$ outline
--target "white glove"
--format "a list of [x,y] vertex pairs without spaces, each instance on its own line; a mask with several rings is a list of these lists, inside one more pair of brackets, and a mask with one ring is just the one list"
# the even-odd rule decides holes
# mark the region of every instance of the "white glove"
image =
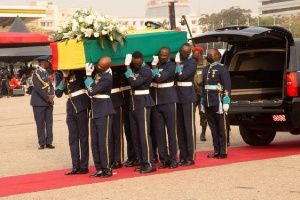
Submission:
[[203,105],[201,103],[200,106],[200,111],[204,113],[205,113],[205,110]]
[[223,104],[223,110],[224,112],[228,112],[229,108],[229,104]]
[[175,61],[176,63],[180,63],[180,52],[177,52],[177,53],[175,57]]
[[157,65],[158,61],[159,63],[158,56],[153,56],[153,60],[151,64],[153,65],[151,66],[156,65]]
[[125,60],[124,64],[126,65],[130,65],[130,64],[132,60],[132,54],[126,54]]
[[70,70],[62,70],[63,75],[64,77],[68,77],[69,71]]
[[91,75],[94,70],[94,65],[91,63],[86,63],[85,70],[86,70],[86,74],[87,76],[91,76]]

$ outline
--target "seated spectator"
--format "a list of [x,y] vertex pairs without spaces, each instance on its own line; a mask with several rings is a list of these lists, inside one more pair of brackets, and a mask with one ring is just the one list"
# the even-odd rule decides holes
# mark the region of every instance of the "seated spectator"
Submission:
[[21,89],[22,87],[17,81],[17,80],[15,76],[16,75],[12,75],[11,79],[9,85],[10,83],[10,89],[9,87],[10,90],[17,89]]

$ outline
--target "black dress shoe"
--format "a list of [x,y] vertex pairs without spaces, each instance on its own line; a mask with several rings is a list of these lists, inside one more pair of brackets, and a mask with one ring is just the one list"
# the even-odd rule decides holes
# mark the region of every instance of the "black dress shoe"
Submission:
[[140,165],[141,165],[141,163],[139,159],[135,159],[133,160],[127,160],[124,164],[125,167],[134,167]]
[[161,165],[159,167],[159,169],[163,169],[169,167],[170,166],[170,162],[165,162],[161,163]]
[[97,172],[89,176],[91,178],[100,177],[100,176],[102,172],[103,171],[97,171]]
[[135,167],[134,172],[140,172],[143,168],[143,166],[140,167],[136,168]]
[[181,159],[178,164],[180,166],[182,166],[185,161],[184,159]]
[[187,160],[181,164],[183,165],[181,166],[188,166],[193,165],[196,163],[192,160]]
[[39,150],[43,150],[45,148],[44,145],[39,145],[41,146],[37,149]]
[[100,175],[100,178],[106,178],[112,176],[112,170],[111,170],[107,172],[103,171],[102,172]]
[[207,155],[207,158],[217,158],[219,155],[219,153],[214,153]]
[[145,167],[141,169],[140,173],[148,173],[155,172],[156,171],[156,167],[154,166],[152,167]]
[[50,149],[54,149],[56,147],[51,144],[46,144],[46,148]]
[[227,154],[219,154],[218,157],[218,159],[223,159],[227,158]]
[[178,167],[178,163],[176,162],[171,162],[170,166],[168,167],[171,169],[177,168]]
[[206,141],[207,140],[206,137],[201,135],[200,137],[200,141]]
[[80,168],[80,171],[79,169],[78,174],[85,174],[89,173],[89,169],[87,168]]
[[119,161],[115,161],[117,162],[113,162],[111,166],[112,169],[122,168],[122,163]]
[[81,168],[73,168],[72,170],[64,174],[67,175],[73,175],[78,173],[80,169]]

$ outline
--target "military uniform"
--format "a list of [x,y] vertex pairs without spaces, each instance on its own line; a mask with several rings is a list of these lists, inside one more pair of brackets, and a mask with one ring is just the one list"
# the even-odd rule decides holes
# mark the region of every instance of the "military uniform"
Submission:
[[[162,65],[158,65],[156,69],[153,70],[153,80],[152,85],[153,89],[151,92],[152,97],[155,102],[155,106],[152,108],[153,122],[154,131],[158,148],[159,155],[161,163],[162,163],[161,168],[171,165],[175,167],[177,166],[177,147],[176,124],[176,109],[177,95],[175,87],[174,88],[175,70],[176,66],[174,62],[169,61]],[[166,128],[167,126],[168,138],[168,145],[166,138]]]
[[115,113],[112,102],[110,97],[112,85],[112,80],[111,69],[108,69],[107,71],[96,74],[93,81],[91,77],[84,81],[88,90],[88,94],[91,98],[91,143],[93,158],[97,172],[100,171],[107,174],[112,174],[110,163],[110,151],[111,133],[113,116]]
[[114,73],[113,78],[113,83],[111,93],[111,98],[116,115],[114,117],[112,123],[112,131],[111,152],[111,160],[112,168],[117,168],[121,167],[121,162],[125,161],[124,160],[124,149],[123,128],[123,119],[124,115],[123,106],[125,105],[125,101],[123,95],[121,85],[121,80],[117,78],[117,77],[115,73],[117,72],[112,72]]
[[38,142],[41,147],[45,145],[52,145],[53,139],[53,106],[48,102],[49,98],[49,95],[54,95],[54,88],[49,78],[49,74],[46,70],[39,66],[35,71],[32,76],[33,88],[30,104],[33,108],[34,117],[36,124],[37,128]]
[[127,70],[125,74],[132,88],[131,91],[131,98],[129,106],[129,111],[130,127],[132,135],[133,143],[137,156],[141,160],[143,168],[150,168],[154,169],[155,167],[153,155],[152,143],[150,135],[150,119],[151,107],[155,106],[152,98],[149,93],[150,86],[152,79],[152,72],[149,66],[144,63],[143,65],[133,73],[131,69]]
[[206,140],[205,135],[207,127],[207,121],[205,113],[201,111],[200,105],[201,95],[202,97],[203,79],[203,75],[202,73],[203,69],[207,64],[206,60],[202,60],[202,62],[197,64],[197,68],[194,79],[194,86],[196,91],[197,99],[196,106],[198,106],[200,119],[200,125],[202,129],[200,139],[204,141]]
[[181,66],[182,70],[176,75],[177,83],[176,82],[177,87],[176,88],[178,97],[177,110],[177,116],[178,142],[179,144],[181,164],[188,165],[193,163],[195,159],[196,142],[195,137],[195,113],[194,111],[195,107],[194,102],[196,102],[196,96],[195,89],[193,85],[194,76],[197,68],[197,63],[193,58],[188,58],[181,62]]
[[202,92],[203,96],[202,97],[201,102],[204,106],[207,119],[210,128],[212,133],[214,152],[217,154],[227,155],[227,138],[226,123],[223,123],[226,121],[226,117],[222,107],[222,103],[224,103],[224,96],[228,98],[231,90],[231,85],[230,76],[227,67],[222,65],[218,62],[214,62],[203,69],[203,84],[204,86]]
[[89,146],[88,142],[89,135],[88,124],[89,118],[88,114],[90,106],[90,99],[85,88],[84,79],[85,71],[80,70],[71,70],[67,78],[65,86],[60,82],[56,83],[58,85],[55,91],[56,96],[60,98],[64,92],[68,99],[66,105],[67,110],[66,111],[67,115],[66,122],[68,126],[69,134],[69,144],[71,153],[72,165],[73,169],[88,169],[89,157]]

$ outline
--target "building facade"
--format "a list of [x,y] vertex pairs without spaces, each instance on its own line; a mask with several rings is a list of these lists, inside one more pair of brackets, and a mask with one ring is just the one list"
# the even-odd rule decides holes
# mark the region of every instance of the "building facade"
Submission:
[[44,7],[46,11],[46,16],[38,19],[27,24],[30,26],[38,27],[49,31],[55,30],[59,25],[60,13],[57,5],[50,3],[52,2],[42,1],[37,1],[33,2],[30,2],[29,5],[33,7]]
[[300,0],[259,0],[260,6],[259,4],[259,8],[260,16],[263,17],[282,16],[288,16],[300,14]]
[[[146,7],[146,17],[162,17],[167,16],[169,15],[169,11],[168,2],[173,2],[170,0],[149,0]],[[189,0],[179,0],[175,1],[175,12],[176,16],[186,15],[190,14],[190,5]]]

